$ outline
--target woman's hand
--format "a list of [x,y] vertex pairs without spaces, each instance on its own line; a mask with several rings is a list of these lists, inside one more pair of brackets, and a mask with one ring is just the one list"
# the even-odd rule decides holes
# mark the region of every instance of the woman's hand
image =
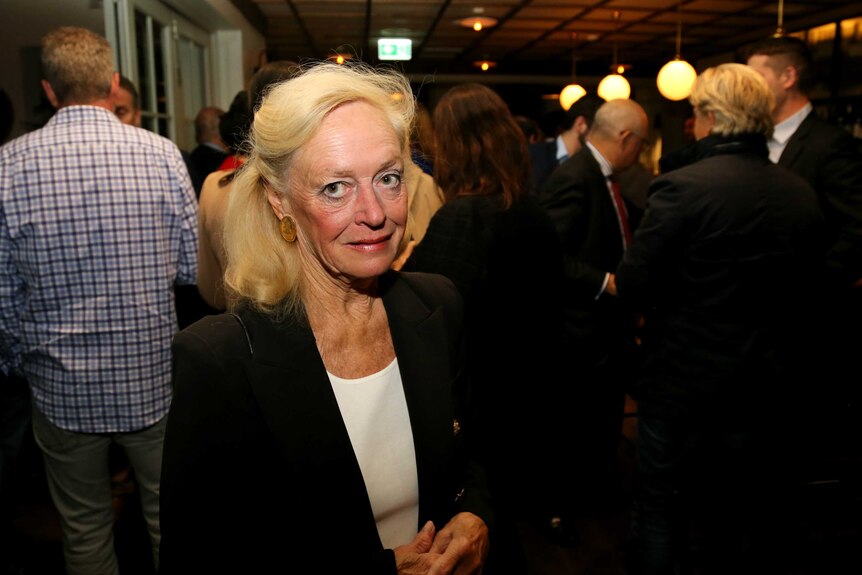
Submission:
[[483,520],[476,515],[468,512],[462,512],[454,516],[444,528],[437,533],[433,540],[430,550],[432,556],[439,554],[435,559],[428,575],[468,575],[481,573],[489,549],[489,531]]
[[397,571],[398,575],[423,575],[427,574],[434,560],[440,557],[440,553],[434,554],[429,554],[435,535],[435,528],[432,522],[428,521],[410,544],[400,546],[394,549]]

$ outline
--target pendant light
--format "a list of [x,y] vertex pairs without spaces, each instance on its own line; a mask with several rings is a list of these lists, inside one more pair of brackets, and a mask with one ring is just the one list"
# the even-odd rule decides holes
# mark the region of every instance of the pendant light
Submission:
[[695,69],[686,61],[681,59],[682,6],[683,2],[681,1],[677,4],[678,12],[678,19],[676,45],[676,54],[674,59],[664,65],[659,72],[657,78],[657,86],[660,93],[666,98],[673,101],[678,101],[687,98],[690,94],[697,76]]
[[778,5],[778,17],[777,28],[774,37],[780,37],[784,36],[783,16],[784,8],[784,4],[783,0],[779,0]]
[[[615,99],[628,99],[631,92],[630,83],[621,75],[625,68],[617,64],[617,41],[615,38],[614,45],[612,73],[604,77],[600,82],[597,88],[597,92],[600,97],[607,101]],[[614,18],[619,24],[620,15],[620,11],[614,11]],[[617,31],[620,29],[618,25]]]
[[[578,100],[586,94],[586,90],[579,84],[575,81],[576,75],[576,59],[574,50],[573,48],[572,59],[572,82],[563,88],[559,96],[559,101],[562,108],[566,111]],[[574,32],[572,35],[573,41],[576,36]]]

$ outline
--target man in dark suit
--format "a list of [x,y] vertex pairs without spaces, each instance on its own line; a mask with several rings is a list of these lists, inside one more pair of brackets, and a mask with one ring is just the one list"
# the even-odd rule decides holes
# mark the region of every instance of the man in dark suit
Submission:
[[[227,149],[220,135],[219,127],[221,118],[224,114],[224,110],[214,107],[205,107],[200,110],[195,119],[195,132],[198,145],[190,154],[191,160],[203,180],[212,172],[216,171],[228,155]],[[199,194],[200,189],[196,188]]]
[[862,156],[852,136],[844,130],[823,120],[815,113],[807,92],[812,84],[812,60],[806,44],[797,38],[781,37],[768,39],[753,46],[748,50],[747,63],[765,78],[776,98],[776,106],[773,113],[775,130],[768,144],[772,161],[781,165],[807,180],[817,194],[832,235],[827,260],[832,278],[845,286],[856,284],[862,287],[862,180]]
[[630,100],[613,100],[602,105],[597,112],[584,147],[550,176],[540,192],[539,200],[549,213],[563,245],[565,270],[564,319],[571,370],[570,397],[563,408],[561,434],[569,437],[575,459],[574,476],[566,478],[563,494],[573,494],[575,499],[562,495],[561,509],[609,501],[617,477],[616,460],[624,403],[624,386],[629,379],[630,355],[634,349],[634,317],[617,301],[614,273],[630,240],[637,220],[636,208],[621,197],[614,175],[637,161],[648,132],[647,116],[641,106]]
[[846,131],[823,120],[814,112],[808,93],[814,82],[812,60],[806,43],[794,37],[769,38],[746,49],[747,64],[765,78],[776,99],[773,115],[775,130],[769,142],[770,159],[807,180],[816,193],[827,224],[825,253],[827,272],[825,286],[828,291],[819,298],[823,306],[820,315],[818,346],[810,351],[809,374],[804,379],[820,382],[816,390],[806,389],[794,399],[798,409],[805,412],[804,421],[810,423],[800,433],[801,451],[812,463],[807,475],[816,480],[823,479],[822,472],[833,465],[823,460],[845,461],[849,453],[857,454],[858,443],[862,438],[858,432],[858,405],[862,397],[857,386],[849,383],[845,375],[857,371],[856,355],[862,347],[862,336],[858,328],[862,321],[862,156],[856,142]]
[[602,99],[592,96],[584,96],[572,104],[565,114],[561,132],[555,139],[529,144],[532,167],[532,191],[538,192],[546,180],[557,167],[581,150],[587,134],[596,112],[602,103]]

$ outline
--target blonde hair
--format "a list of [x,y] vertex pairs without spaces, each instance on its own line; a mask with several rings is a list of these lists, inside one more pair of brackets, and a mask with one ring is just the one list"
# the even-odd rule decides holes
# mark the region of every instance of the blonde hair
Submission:
[[113,55],[109,43],[105,38],[86,29],[77,27],[60,27],[46,35],[41,42],[42,51],[41,56],[44,75],[61,105],[78,104],[87,104],[107,98],[110,94],[114,71]]
[[268,201],[268,189],[289,198],[292,163],[296,154],[317,132],[326,116],[337,107],[350,102],[363,101],[384,112],[397,136],[406,160],[409,156],[409,132],[413,120],[415,101],[407,78],[393,71],[376,70],[364,64],[341,65],[320,62],[301,71],[297,77],[271,87],[256,111],[247,144],[250,154],[234,181],[226,216],[224,238],[227,261],[225,283],[237,300],[249,302],[259,310],[269,313],[297,314],[301,308],[303,287],[303,266],[296,242],[288,243],[280,235],[280,224]]
[[729,63],[706,69],[697,79],[690,97],[691,104],[701,113],[713,112],[714,123],[711,133],[724,136],[748,133],[755,133],[770,137],[773,130],[772,111],[775,105],[775,99],[768,85],[761,75],[748,66],[734,63]]

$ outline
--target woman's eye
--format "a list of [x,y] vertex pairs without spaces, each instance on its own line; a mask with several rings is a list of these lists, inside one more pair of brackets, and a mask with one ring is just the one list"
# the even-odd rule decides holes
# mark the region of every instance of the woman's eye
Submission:
[[344,182],[333,182],[325,185],[323,189],[323,193],[327,196],[333,198],[339,198],[345,195],[347,187]]
[[400,186],[401,180],[401,175],[396,173],[391,173],[385,174],[379,180],[382,185],[388,188],[396,188]]

